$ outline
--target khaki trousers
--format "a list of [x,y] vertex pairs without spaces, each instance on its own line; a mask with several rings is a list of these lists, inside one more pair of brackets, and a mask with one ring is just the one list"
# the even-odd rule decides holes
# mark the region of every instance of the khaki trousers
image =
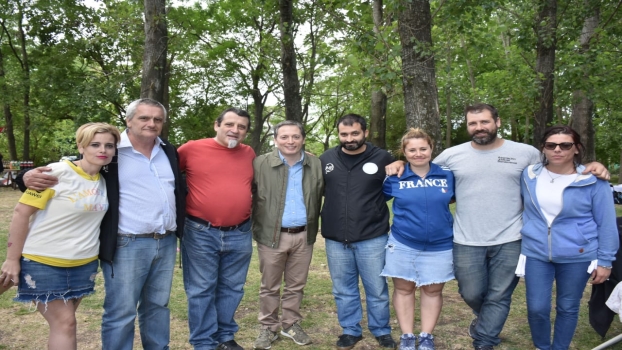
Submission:
[[[262,328],[267,328],[274,332],[278,331],[280,327],[286,329],[303,318],[300,313],[300,306],[303,296],[303,290],[306,284],[313,251],[313,245],[308,245],[306,241],[307,237],[306,231],[298,233],[281,233],[278,247],[272,248],[261,244],[257,244],[260,268],[262,276],[259,297],[260,310],[258,318]],[[282,317],[280,323],[278,315],[280,305],[282,310]],[[280,294],[281,285],[284,280],[284,285],[282,298]]]

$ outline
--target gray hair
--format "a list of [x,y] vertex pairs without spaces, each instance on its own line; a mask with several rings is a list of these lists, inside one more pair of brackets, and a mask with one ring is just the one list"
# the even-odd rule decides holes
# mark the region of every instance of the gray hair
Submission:
[[285,120],[275,125],[273,129],[274,131],[274,137],[276,138],[278,134],[278,129],[283,126],[297,126],[300,130],[301,134],[303,138],[306,138],[306,133],[302,124],[299,122],[291,120]]
[[140,98],[142,99],[135,100],[128,105],[126,109],[126,120],[130,120],[133,118],[137,108],[140,105],[146,105],[158,107],[162,109],[164,116],[164,122],[166,122],[167,114],[166,108],[159,102],[153,99],[149,98]]

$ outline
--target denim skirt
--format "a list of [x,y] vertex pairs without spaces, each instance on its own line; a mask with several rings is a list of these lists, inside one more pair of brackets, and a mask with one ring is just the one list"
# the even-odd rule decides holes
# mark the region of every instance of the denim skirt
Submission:
[[21,263],[21,269],[19,280],[18,291],[14,301],[21,302],[29,302],[42,303],[46,304],[51,301],[61,299],[65,301],[72,299],[77,299],[94,293],[95,279],[98,268],[98,259],[84,265],[73,267],[58,267],[42,264],[22,257],[20,261]]
[[453,264],[453,255],[452,250],[436,251],[424,251],[411,248],[399,242],[390,234],[385,250],[385,266],[380,276],[398,278],[413,282],[418,286],[443,283],[454,279]]

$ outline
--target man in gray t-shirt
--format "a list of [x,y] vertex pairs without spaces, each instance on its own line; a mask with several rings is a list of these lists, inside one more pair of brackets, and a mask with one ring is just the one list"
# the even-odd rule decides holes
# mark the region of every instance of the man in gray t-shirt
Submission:
[[[454,234],[453,263],[460,294],[476,315],[469,328],[475,350],[492,350],[500,341],[499,335],[508,316],[513,291],[519,279],[514,274],[520,254],[520,232],[522,225],[522,201],[520,193],[520,178],[524,168],[539,161],[539,151],[531,146],[497,138],[497,131],[500,126],[500,119],[495,108],[485,103],[466,107],[467,130],[473,141],[447,149],[434,159],[434,163],[447,167],[454,173],[456,201],[457,205],[454,223]],[[396,173],[401,176],[401,166],[390,165],[386,170],[387,176]]]
[[466,143],[447,149],[434,159],[434,163],[450,168],[456,178],[456,210],[454,228],[454,242],[462,245],[477,246],[487,246],[501,244],[519,240],[522,224],[521,217],[523,206],[520,194],[520,180],[523,169],[532,164],[539,162],[540,154],[533,146],[497,138],[500,143],[496,149],[482,149],[471,142]]
[[522,225],[522,200],[520,194],[520,178],[524,168],[539,161],[540,152],[532,146],[498,138],[497,130],[500,126],[500,120],[494,107],[484,104],[467,107],[466,114],[467,130],[473,141],[446,149],[433,161],[437,164],[449,167],[455,175],[456,209],[454,225],[454,268],[460,294],[476,315],[469,328],[475,349],[487,350],[500,343],[499,335],[509,313],[512,294],[519,280],[514,273],[520,254],[520,232]]

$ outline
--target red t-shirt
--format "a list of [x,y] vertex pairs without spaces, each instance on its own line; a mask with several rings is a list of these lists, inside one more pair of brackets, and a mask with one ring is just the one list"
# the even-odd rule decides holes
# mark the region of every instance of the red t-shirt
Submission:
[[253,176],[253,169],[252,164],[255,154],[252,148],[247,145],[241,144],[234,148],[230,149],[217,143],[213,138],[190,141],[178,148],[181,171],[186,171],[188,190],[186,202],[186,210],[188,214],[205,220],[216,226],[232,226],[240,223],[250,217],[252,200],[251,187]]

